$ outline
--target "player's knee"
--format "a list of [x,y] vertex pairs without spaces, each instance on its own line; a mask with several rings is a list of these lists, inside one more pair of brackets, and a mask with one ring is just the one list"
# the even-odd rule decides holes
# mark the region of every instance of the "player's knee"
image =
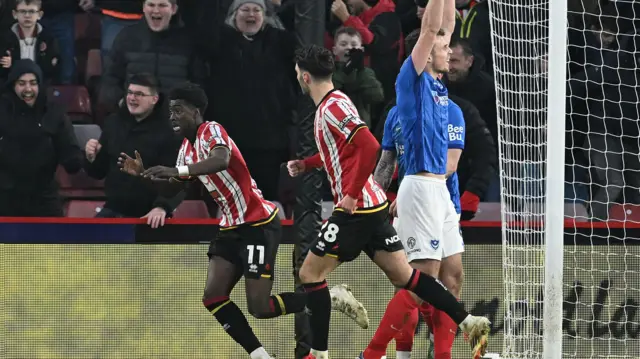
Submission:
[[248,312],[254,317],[258,319],[264,319],[273,317],[272,313],[274,309],[272,309],[268,298],[260,299],[251,299],[247,301]]
[[227,296],[230,294],[225,290],[224,290],[219,286],[217,286],[214,284],[207,283],[204,290],[203,297],[203,301],[213,298]]
[[464,272],[462,268],[461,269],[445,274],[447,275],[442,276],[441,280],[443,283],[449,290],[453,294],[458,296],[461,290],[463,284],[464,278]]

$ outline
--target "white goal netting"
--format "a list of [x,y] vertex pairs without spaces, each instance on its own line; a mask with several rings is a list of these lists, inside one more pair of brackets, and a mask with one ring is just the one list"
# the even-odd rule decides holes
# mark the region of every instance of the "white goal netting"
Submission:
[[[604,1],[592,0],[490,0],[494,69],[498,104],[499,144],[503,226],[503,256],[505,319],[502,358],[543,358],[543,318],[545,278],[545,205],[547,181],[564,188],[564,285],[562,358],[640,358],[640,98],[640,4],[631,0]],[[564,108],[548,105],[548,58],[566,58],[567,80],[567,95]],[[564,173],[547,172],[546,144],[564,137],[566,142]],[[568,28],[566,33],[549,33],[549,4],[554,1],[568,1]],[[566,113],[566,134],[546,131],[549,114]],[[567,35],[567,48],[561,53],[549,53],[549,37]]]

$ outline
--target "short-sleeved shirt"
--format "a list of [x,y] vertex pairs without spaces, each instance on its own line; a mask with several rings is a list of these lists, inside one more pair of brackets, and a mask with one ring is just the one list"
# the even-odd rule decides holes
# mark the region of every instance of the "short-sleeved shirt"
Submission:
[[[381,149],[396,153],[398,165],[398,180],[400,183],[406,173],[405,166],[405,146],[401,128],[398,118],[397,106],[394,106],[389,112],[386,119]],[[459,106],[450,100],[448,108],[448,116],[449,122],[447,126],[448,134],[448,148],[453,149],[464,149],[465,133],[465,126],[463,114]],[[461,213],[459,185],[457,173],[453,173],[447,180],[446,183],[453,203],[457,213]]]
[[222,215],[220,224],[221,228],[231,228],[244,224],[256,224],[272,218],[276,211],[276,205],[264,199],[261,192],[252,178],[243,157],[235,143],[228,135],[223,127],[218,122],[206,122],[199,127],[194,145],[189,140],[185,138],[179,151],[177,161],[177,166],[189,165],[206,160],[216,147],[225,147],[229,149],[230,153],[228,168],[220,172],[197,176],[203,184],[219,207]]
[[405,143],[405,167],[407,176],[422,172],[426,172],[442,175],[446,174],[446,169],[448,142],[448,91],[442,83],[425,72],[418,75],[413,64],[411,56],[409,56],[402,66],[396,81],[396,87],[398,115]]

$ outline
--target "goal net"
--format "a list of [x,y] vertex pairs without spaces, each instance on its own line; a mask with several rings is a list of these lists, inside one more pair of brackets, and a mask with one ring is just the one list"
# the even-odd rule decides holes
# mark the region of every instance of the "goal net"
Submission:
[[[498,107],[499,145],[503,227],[503,258],[505,321],[501,356],[505,358],[583,359],[592,358],[640,358],[640,156],[639,152],[640,86],[640,5],[631,0],[602,1],[542,0],[490,0],[494,69]],[[552,283],[545,282],[545,270],[556,261],[564,260],[561,274],[562,300],[555,299],[556,308],[548,308]],[[546,344],[554,341],[544,335],[554,327],[562,347],[553,357],[542,355]],[[564,221],[555,233],[551,233],[549,213],[559,214]],[[546,239],[565,243],[559,250],[549,254]],[[562,321],[543,321],[545,309],[562,317]],[[557,1],[568,3],[563,15],[553,11]],[[548,154],[548,147],[562,143],[565,149]],[[566,89],[566,96],[552,96],[557,88]],[[558,121],[563,121],[565,130],[555,131]],[[560,48],[549,44],[564,44]]]

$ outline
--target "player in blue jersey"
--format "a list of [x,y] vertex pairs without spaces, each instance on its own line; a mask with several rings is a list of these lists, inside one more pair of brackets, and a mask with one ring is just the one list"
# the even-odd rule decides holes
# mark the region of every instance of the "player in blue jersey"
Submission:
[[[387,115],[382,142],[382,154],[373,178],[386,190],[390,186],[395,168],[398,167],[398,182],[401,183],[405,173],[405,143],[398,118],[397,107],[394,106]],[[463,115],[459,106],[452,101],[449,101],[448,110],[448,124],[447,179],[446,183],[450,194],[450,199],[459,216],[460,212],[460,196],[456,171],[458,162],[464,147],[465,133],[465,125]],[[444,257],[450,259],[445,262],[461,265],[439,273],[439,278],[443,283],[454,295],[458,297],[462,282],[462,267],[460,258],[464,248],[458,222],[448,224],[452,227],[446,230],[447,237],[443,240],[444,251]],[[418,320],[418,309],[415,309],[395,337],[396,341],[396,359],[409,359],[413,343],[413,336]],[[449,340],[452,345],[454,336],[450,336],[447,326],[438,326],[439,331],[434,331],[438,338],[438,354],[444,354],[450,352]],[[439,319],[435,322],[439,323],[449,318],[437,318],[441,314],[433,309],[427,302],[419,308],[432,330],[435,325],[430,319]],[[394,227],[399,228],[401,220],[395,216],[395,200],[390,209],[394,217]]]
[[[404,176],[397,196],[397,213],[400,220],[398,235],[404,246],[410,263],[416,270],[439,278],[446,247],[448,254],[460,253],[463,248],[456,248],[448,233],[458,226],[458,218],[446,185],[448,149],[449,103],[447,89],[438,78],[449,71],[448,61],[451,52],[449,43],[455,24],[455,0],[430,0],[425,9],[419,36],[408,57],[402,66],[396,81],[396,93],[397,115],[404,144],[403,158]],[[399,326],[383,327],[386,318],[391,315],[403,318],[410,316],[422,302],[407,291],[399,291],[389,304],[378,331],[364,353],[364,359],[380,359],[384,354],[389,337]],[[475,325],[478,331],[472,339],[474,357],[480,357],[486,349],[490,322],[485,318],[479,318]],[[455,333],[457,329],[455,324],[449,320],[438,326]],[[446,262],[453,265],[457,256],[450,255]],[[447,349],[443,348],[441,358],[445,358]],[[463,247],[461,241],[456,246]],[[442,269],[446,271],[447,264]]]

